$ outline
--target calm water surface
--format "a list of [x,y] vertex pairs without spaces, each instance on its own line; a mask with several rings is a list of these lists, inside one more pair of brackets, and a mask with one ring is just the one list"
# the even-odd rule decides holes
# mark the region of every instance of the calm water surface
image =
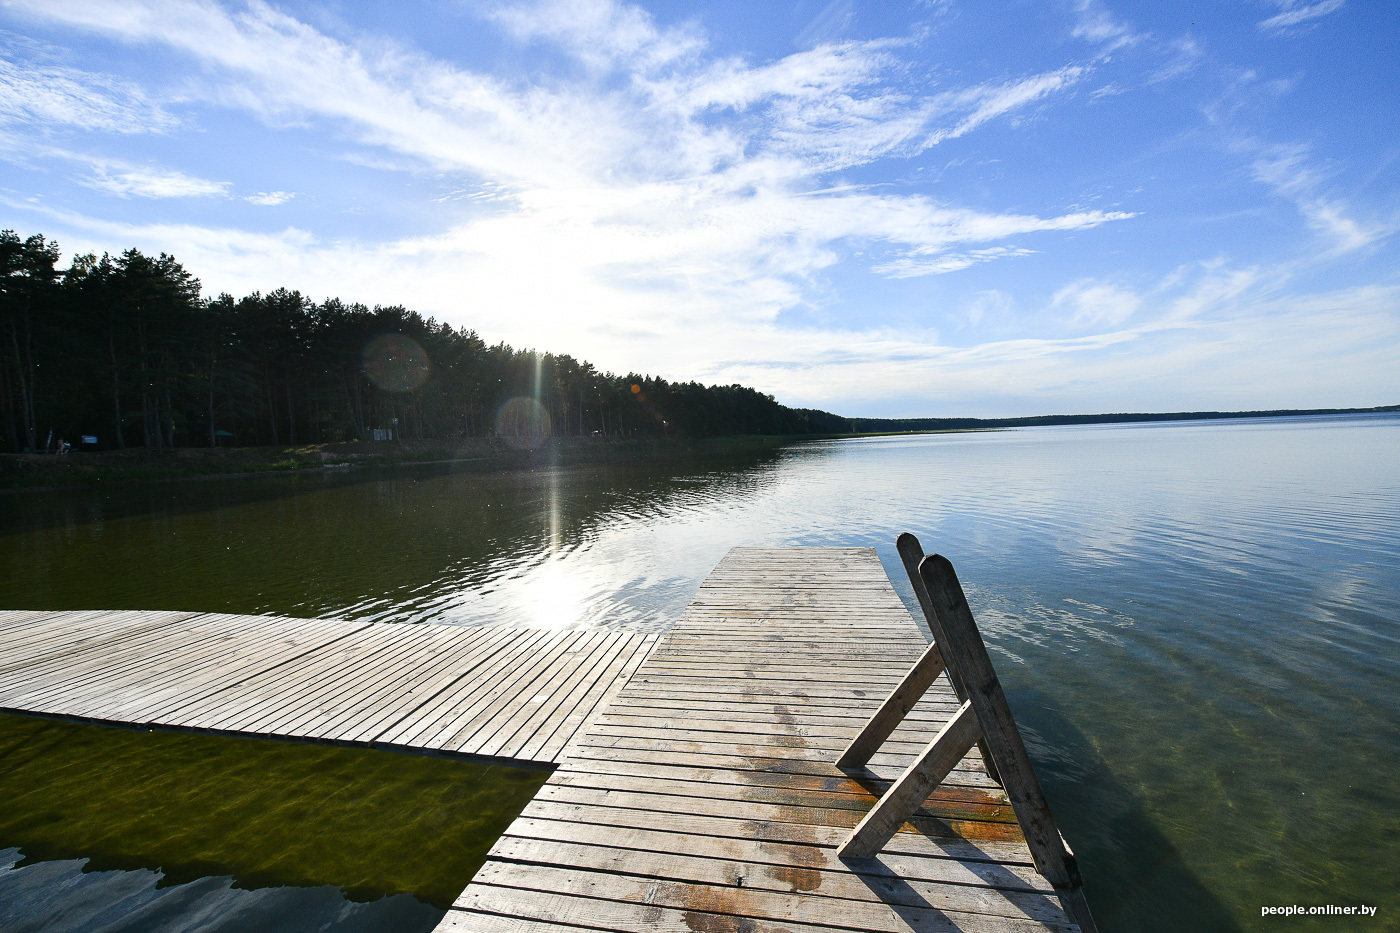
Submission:
[[[1091,902],[1104,931],[1264,928],[1347,929],[1360,920],[1263,920],[1261,905],[1377,905],[1367,929],[1398,928],[1400,683],[1400,416],[1371,416],[1043,428],[987,433],[819,442],[743,458],[490,474],[440,471],[279,477],[0,497],[0,608],[156,608],[560,628],[598,625],[660,632],[678,615],[707,571],[734,545],[873,545],[912,606],[892,542],[906,528],[952,559],[963,579],[1064,830],[1084,865]],[[341,866],[318,887],[271,872],[265,876],[306,897],[304,930],[337,918],[322,889],[353,891],[356,871]],[[85,852],[73,838],[59,860],[38,861],[61,877]],[[7,844],[26,857],[23,840],[0,838],[0,886]]]

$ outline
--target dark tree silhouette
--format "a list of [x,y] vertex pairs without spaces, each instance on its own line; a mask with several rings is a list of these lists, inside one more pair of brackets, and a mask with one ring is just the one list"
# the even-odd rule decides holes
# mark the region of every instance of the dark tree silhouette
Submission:
[[365,306],[332,299],[316,304],[295,290],[203,299],[199,281],[170,254],[149,257],[134,249],[112,256],[80,255],[60,273],[58,245],[39,235],[22,238],[9,230],[0,232],[0,424],[5,443],[15,451],[44,449],[49,436],[97,435],[103,447],[301,444],[382,438],[421,439],[493,435],[502,406],[515,397],[529,398],[548,419],[551,433],[590,436],[848,433],[850,421],[823,411],[791,409],[751,387],[676,383],[649,375],[605,373],[573,357],[487,344],[473,329],[451,327],[400,306]]

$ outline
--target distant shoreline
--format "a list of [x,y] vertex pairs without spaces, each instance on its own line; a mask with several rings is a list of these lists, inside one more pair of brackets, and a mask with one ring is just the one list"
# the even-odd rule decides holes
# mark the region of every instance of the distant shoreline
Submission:
[[0,494],[294,473],[307,473],[366,468],[396,468],[435,465],[477,471],[502,471],[675,458],[702,458],[749,454],[804,442],[1002,430],[1018,427],[1137,423],[1400,412],[1400,405],[1367,408],[1290,410],[1236,412],[1114,413],[1079,415],[1056,415],[998,419],[954,418],[887,419],[851,418],[852,432],[785,435],[741,435],[700,438],[654,436],[632,437],[556,437],[534,450],[516,449],[497,437],[396,442],[351,442],[292,446],[107,450],[66,454],[0,454]]
[[509,471],[667,459],[700,459],[760,453],[798,441],[851,436],[849,435],[744,435],[709,438],[653,437],[555,437],[535,449],[517,449],[498,437],[451,439],[243,447],[103,450],[66,454],[0,454],[0,494],[282,474],[434,466],[475,471]]
[[920,418],[898,419],[850,418],[854,434],[861,435],[1039,426],[1163,422],[1177,421],[1291,417],[1325,415],[1400,412],[1400,404],[1365,408],[1293,409],[1228,412],[1208,411],[1156,413],[1113,413],[1033,416],[994,419],[972,418]]

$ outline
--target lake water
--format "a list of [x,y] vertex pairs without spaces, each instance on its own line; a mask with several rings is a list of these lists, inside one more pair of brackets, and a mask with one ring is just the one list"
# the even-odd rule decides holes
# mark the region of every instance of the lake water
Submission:
[[[1040,428],[981,433],[816,442],[740,457],[493,474],[425,467],[384,474],[286,476],[0,497],[0,608],[147,608],[552,627],[607,626],[661,632],[674,620],[704,576],[733,545],[874,545],[907,602],[913,601],[892,545],[908,529],[957,566],[1066,837],[1080,856],[1092,905],[1104,931],[1258,928],[1284,923],[1259,917],[1263,905],[1376,905],[1381,913],[1366,929],[1394,928],[1400,917],[1395,871],[1400,865],[1400,688],[1400,415]],[[272,871],[249,875],[281,897],[305,896],[305,930],[344,909],[324,892],[354,888],[341,865],[313,884]],[[81,839],[69,838],[60,858],[34,861],[61,876],[83,855]],[[1286,921],[1290,928],[1346,929],[1347,918]]]

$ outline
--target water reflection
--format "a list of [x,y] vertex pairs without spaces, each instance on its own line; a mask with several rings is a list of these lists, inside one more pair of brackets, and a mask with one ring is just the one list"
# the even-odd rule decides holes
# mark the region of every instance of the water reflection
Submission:
[[[673,618],[702,569],[694,560],[674,565],[665,554],[644,553],[650,527],[722,503],[745,498],[771,480],[782,458],[770,451],[689,461],[493,472],[423,467],[400,473],[271,477],[0,499],[0,519],[10,532],[0,553],[0,606],[43,608],[150,608],[176,606],[193,610],[561,628],[601,625],[659,631]],[[728,545],[706,550],[711,565]]]
[[319,930],[332,928],[339,933],[430,933],[445,913],[405,893],[366,903],[352,901],[336,886],[237,888],[231,876],[204,877],[171,885],[159,869],[90,870],[87,859],[48,861],[19,865],[20,849],[0,849],[0,928],[10,933],[87,933],[99,929],[107,933],[184,933],[193,929],[223,933],[263,933],[270,930]]

